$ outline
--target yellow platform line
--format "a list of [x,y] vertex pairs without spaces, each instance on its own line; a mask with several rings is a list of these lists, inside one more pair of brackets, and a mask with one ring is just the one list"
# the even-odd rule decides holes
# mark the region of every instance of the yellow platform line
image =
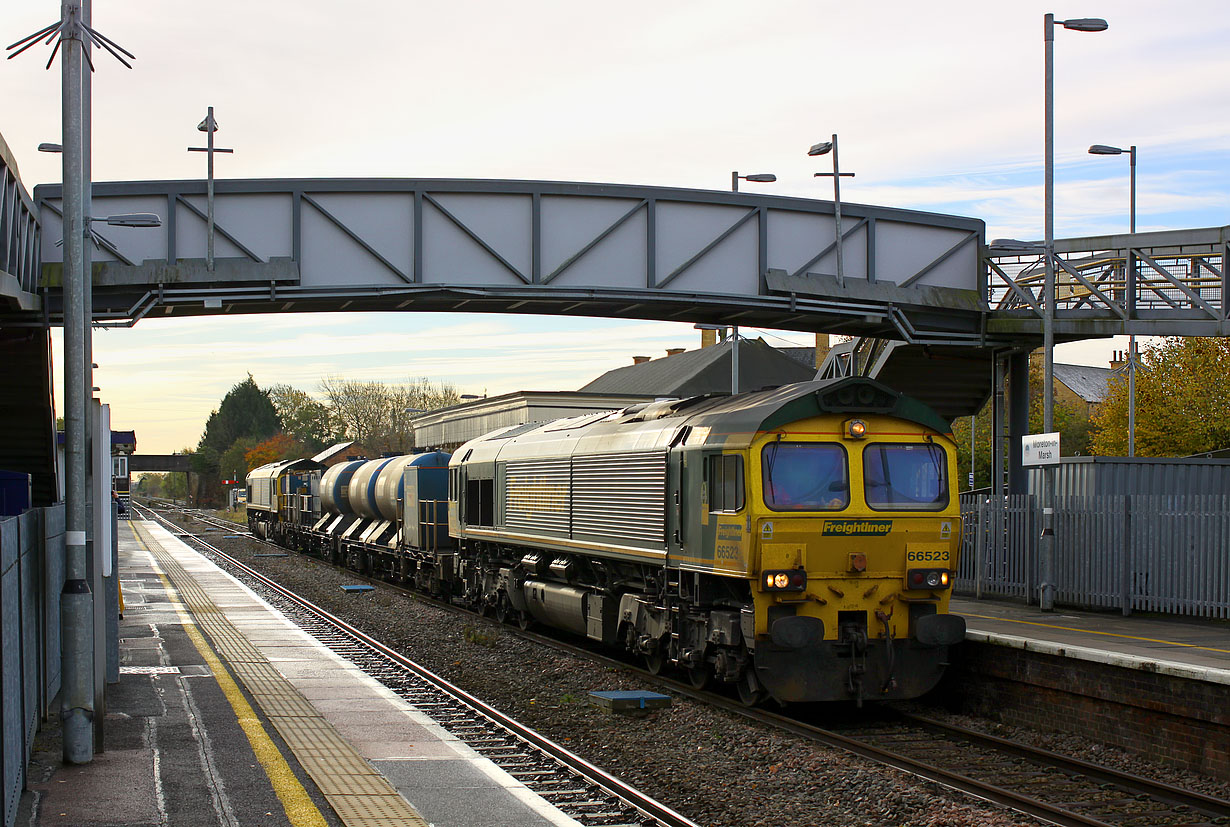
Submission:
[[[302,786],[227,669],[227,665],[240,679],[339,817],[349,827],[427,827],[427,823],[382,775],[373,770],[356,750],[311,705],[231,623],[194,578],[136,521],[131,524],[140,543],[157,560],[159,575],[191,641],[208,664],[273,787],[293,827],[326,827],[327,823]],[[207,632],[217,651],[206,640],[200,629]]]
[[1143,637],[1056,625],[1010,618],[972,614],[962,614],[966,617],[1021,624],[1066,631],[1105,636],[1151,643],[1163,644],[1178,647],[1230,654],[1230,650],[1211,647]]

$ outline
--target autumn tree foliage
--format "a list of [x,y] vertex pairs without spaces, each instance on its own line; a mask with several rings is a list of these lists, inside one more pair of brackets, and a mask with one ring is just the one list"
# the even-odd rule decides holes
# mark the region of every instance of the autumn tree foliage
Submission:
[[275,461],[301,458],[305,456],[306,450],[304,445],[287,434],[279,433],[256,445],[244,454],[248,471]]
[[[1230,338],[1168,337],[1142,349],[1136,375],[1135,450],[1137,456],[1150,457],[1185,456],[1230,447]],[[1099,455],[1122,456],[1127,455],[1128,379],[1126,371],[1121,371],[1112,381],[1108,396],[1093,418],[1093,448]]]
[[283,431],[315,453],[339,439],[327,406],[314,398],[307,392],[281,382],[270,387],[268,393],[280,420]]

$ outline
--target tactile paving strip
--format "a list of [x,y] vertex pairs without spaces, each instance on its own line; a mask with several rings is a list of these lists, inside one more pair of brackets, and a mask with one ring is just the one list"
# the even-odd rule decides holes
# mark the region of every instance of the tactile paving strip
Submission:
[[131,525],[139,533],[200,629],[206,632],[218,654],[253,697],[343,823],[349,827],[428,827],[427,823],[382,775],[373,770],[356,750],[310,704],[230,622],[193,577],[136,521]]

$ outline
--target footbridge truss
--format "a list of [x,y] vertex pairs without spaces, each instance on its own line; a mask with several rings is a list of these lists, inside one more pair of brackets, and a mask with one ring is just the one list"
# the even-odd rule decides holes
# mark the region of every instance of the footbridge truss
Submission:
[[[1209,228],[1062,239],[1055,241],[1055,331],[1058,338],[1085,338],[1120,334],[1214,336],[1230,335],[1226,298],[1230,285],[1230,271],[1225,267],[1230,246],[1230,227]],[[1039,332],[1045,297],[1045,253],[1036,242],[1029,250],[1017,251],[990,246],[985,253],[988,267],[988,303],[996,318],[991,327],[1003,332],[1019,324]]]
[[[1055,337],[1058,342],[1125,334],[1200,336],[1230,336],[1226,298],[1230,285],[1227,257],[1230,252],[1230,227],[1210,228],[1063,239],[1055,241],[1053,296]],[[947,416],[967,415],[980,409],[991,386],[994,359],[1034,349],[1041,344],[1046,304],[1046,253],[1042,242],[1012,242],[1010,246],[994,242],[982,251],[987,272],[985,300],[988,309],[987,340],[1015,339],[1014,348],[975,348],[914,343],[891,337],[858,337],[833,347],[819,374],[824,378],[858,375],[874,377],[902,390],[907,388]]]
[[[833,203],[756,194],[593,184],[503,181],[383,180],[265,180],[216,182],[214,270],[206,268],[206,188],[202,181],[94,183],[92,193],[94,217],[146,211],[160,216],[163,226],[151,229],[95,225],[93,300],[96,321],[127,325],[143,318],[202,314],[355,310],[505,312],[659,319],[840,332],[925,342],[996,344],[987,334],[986,271],[980,258],[985,242],[982,220],[843,203],[844,279],[837,279]],[[57,323],[61,307],[60,186],[46,184],[35,189],[43,233],[40,282],[45,318]]]
[[19,313],[41,309],[42,303],[38,295],[41,229],[35,204],[21,182],[16,163],[4,139],[0,135],[0,315],[7,310]]

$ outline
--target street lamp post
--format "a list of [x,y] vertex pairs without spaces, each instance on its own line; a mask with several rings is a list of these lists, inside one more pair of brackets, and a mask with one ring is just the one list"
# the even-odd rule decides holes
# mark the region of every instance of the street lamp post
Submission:
[[198,130],[207,133],[207,147],[189,147],[188,151],[207,152],[207,238],[206,261],[207,271],[212,272],[214,268],[214,250],[215,230],[214,207],[214,154],[218,152],[225,153],[234,153],[232,148],[219,148],[214,145],[214,134],[219,128],[214,115],[214,107],[208,106],[206,118],[198,124]]
[[838,137],[835,132],[831,137],[831,141],[814,144],[808,151],[808,157],[822,156],[831,152],[833,163],[833,172],[816,172],[812,177],[833,177],[834,187],[835,240],[837,263],[837,275],[839,280],[844,278],[843,244],[840,199],[840,177],[854,177],[855,173],[850,172],[844,173],[839,171],[838,148]]
[[775,174],[757,174],[741,175],[736,171],[732,171],[732,192],[739,192],[739,179],[755,183],[771,183],[777,180]]
[[[1134,235],[1136,228],[1136,171],[1137,147],[1133,145],[1126,149],[1104,145],[1093,145],[1088,148],[1089,155],[1120,155],[1126,152],[1129,156],[1130,166],[1130,193],[1129,197],[1130,207],[1130,232]],[[1128,377],[1129,381],[1128,420],[1128,457],[1135,457],[1134,440],[1135,412],[1135,379],[1137,355],[1136,338],[1135,333],[1129,333]],[[1125,269],[1125,289],[1134,288],[1134,279],[1129,278]],[[1124,264],[1129,267],[1134,267],[1130,248]],[[1125,292],[1126,301],[1134,308],[1134,304]]]
[[[1043,319],[1044,351],[1044,381],[1043,432],[1053,432],[1054,383],[1054,321],[1055,303],[1054,234],[1053,220],[1054,210],[1053,174],[1054,160],[1054,100],[1053,55],[1054,29],[1057,22],[1065,29],[1087,32],[1105,31],[1109,26],[1105,20],[1097,18],[1078,18],[1056,22],[1053,13],[1046,13],[1044,17],[1044,194],[1045,298]],[[1044,471],[1043,510],[1043,526],[1039,552],[1041,588],[1040,607],[1042,611],[1053,611],[1054,591],[1054,510],[1053,506],[1054,466],[1048,465]]]
[[10,60],[40,43],[55,44],[46,67],[50,68],[58,52],[61,56],[62,102],[62,175],[63,291],[65,426],[65,577],[61,595],[61,680],[60,703],[63,755],[66,763],[81,764],[92,761],[96,691],[94,685],[93,596],[86,578],[90,513],[87,454],[89,449],[88,424],[92,391],[91,327],[91,274],[85,241],[89,235],[89,109],[89,75],[84,72],[83,57],[93,71],[89,55],[90,44],[98,43],[129,69],[131,53],[91,27],[90,0],[62,0],[60,19],[8,46]]

